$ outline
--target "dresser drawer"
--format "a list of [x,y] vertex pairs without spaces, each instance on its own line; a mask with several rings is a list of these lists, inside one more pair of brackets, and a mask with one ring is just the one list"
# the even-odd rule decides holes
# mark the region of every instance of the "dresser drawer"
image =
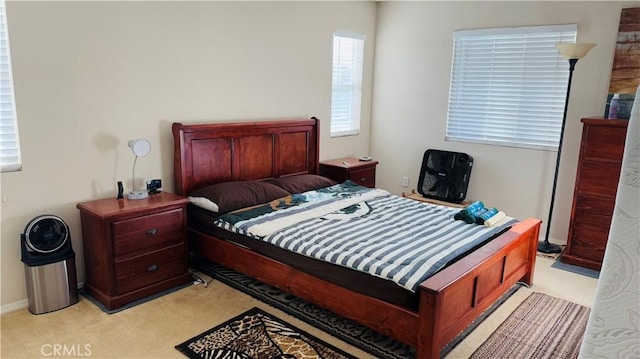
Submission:
[[586,195],[578,195],[575,204],[575,211],[573,215],[573,223],[578,226],[583,226],[590,227],[604,231],[609,231],[615,203],[615,199],[590,196]]
[[375,187],[375,180],[376,168],[365,168],[363,169],[356,169],[349,171],[348,176],[350,180],[363,186],[370,187]]
[[183,274],[186,271],[184,258],[186,249],[183,243],[161,250],[130,258],[123,261],[116,260],[115,267],[116,291],[119,295],[151,284]]
[[601,263],[604,257],[604,254],[608,238],[608,230],[598,230],[585,226],[578,226],[576,225],[573,230],[573,234],[570,239],[570,243],[568,247],[568,254],[596,262]]
[[595,194],[599,196],[604,196],[610,198],[615,198],[620,174],[620,164],[588,161],[585,160],[582,164],[581,175],[578,188],[581,193]]
[[184,212],[182,208],[178,208],[170,211],[142,216],[136,218],[113,222],[114,243],[114,256],[118,257],[137,252],[145,252],[163,248],[173,244],[181,243],[184,237],[185,223]]
[[601,159],[611,160],[615,162],[621,162],[624,149],[626,134],[626,127],[611,127],[589,126],[586,132],[584,151],[583,155],[585,159],[592,159],[596,158]]

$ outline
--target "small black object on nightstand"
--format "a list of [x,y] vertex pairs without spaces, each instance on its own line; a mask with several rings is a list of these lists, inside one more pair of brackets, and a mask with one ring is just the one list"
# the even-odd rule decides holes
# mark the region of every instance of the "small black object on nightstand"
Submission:
[[147,190],[149,194],[154,194],[159,192],[159,190],[162,186],[161,180],[159,179],[154,179],[146,182],[146,184]]
[[117,199],[122,199],[124,198],[123,193],[123,185],[122,181],[118,181],[117,183],[118,189]]

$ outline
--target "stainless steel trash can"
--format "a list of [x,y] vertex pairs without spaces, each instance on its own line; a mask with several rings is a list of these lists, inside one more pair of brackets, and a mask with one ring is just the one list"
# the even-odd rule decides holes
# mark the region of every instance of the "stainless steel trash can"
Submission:
[[28,307],[30,312],[34,314],[40,314],[62,309],[78,302],[78,297],[75,258],[70,239],[68,226],[58,217],[51,215],[43,215],[35,218],[30,221],[21,237],[22,260],[24,264],[28,298]]
[[57,310],[69,306],[78,302],[78,297],[75,262],[75,257],[57,262],[38,266],[29,266],[25,265],[25,273],[27,285],[28,303],[29,311],[35,314],[41,314]]

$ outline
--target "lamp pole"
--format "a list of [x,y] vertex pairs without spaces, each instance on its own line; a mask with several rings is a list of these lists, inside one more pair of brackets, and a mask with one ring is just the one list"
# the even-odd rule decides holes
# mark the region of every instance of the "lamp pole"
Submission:
[[549,238],[553,211],[561,156],[565,127],[566,123],[569,99],[571,87],[573,71],[578,60],[586,55],[589,50],[595,46],[595,44],[558,44],[556,46],[564,57],[568,58],[569,64],[569,75],[566,94],[563,117],[558,147],[554,177],[546,231],[544,241],[538,243],[538,251],[545,253],[558,253],[562,250],[560,246],[549,242]]
[[546,233],[544,241],[538,244],[538,251],[545,253],[557,253],[561,252],[561,247],[555,244],[549,242],[549,238],[556,191],[561,155],[564,134],[566,122],[569,98],[573,72],[578,59],[569,59],[570,68],[569,69],[569,76],[565,101],[563,118],[560,135],[556,161],[555,171],[549,210]]

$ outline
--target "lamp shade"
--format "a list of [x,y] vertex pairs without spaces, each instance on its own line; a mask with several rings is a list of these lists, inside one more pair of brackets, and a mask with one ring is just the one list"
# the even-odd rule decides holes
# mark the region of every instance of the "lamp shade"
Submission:
[[151,146],[149,141],[145,139],[139,139],[135,140],[132,140],[128,141],[128,147],[130,147],[131,148],[133,153],[138,157],[143,157],[149,154],[151,149]]
[[597,45],[593,43],[561,43],[556,45],[561,55],[568,59],[579,59],[585,56],[592,48]]

